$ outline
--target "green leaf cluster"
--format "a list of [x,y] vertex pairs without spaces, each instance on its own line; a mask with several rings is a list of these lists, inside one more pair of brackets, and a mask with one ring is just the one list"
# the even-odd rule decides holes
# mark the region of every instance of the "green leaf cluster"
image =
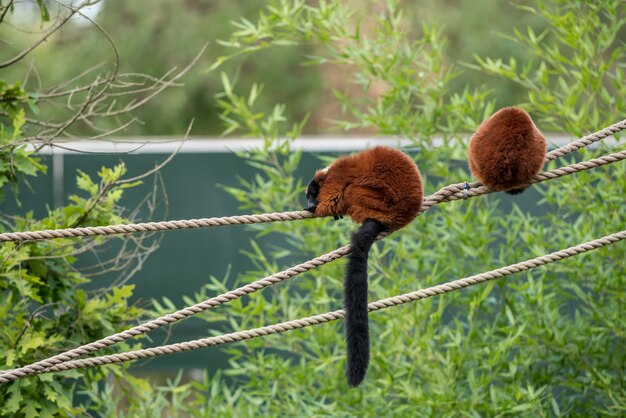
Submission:
[[29,105],[32,109],[36,109],[30,97],[18,82],[10,84],[0,79],[0,111],[6,115],[7,121],[0,124],[0,201],[4,200],[3,186],[9,183],[12,187],[14,197],[17,199],[18,190],[17,179],[24,176],[36,176],[40,171],[45,173],[46,168],[35,155],[27,150],[25,145],[19,143],[22,135],[22,130],[26,122],[25,106]]
[[241,54],[257,52],[275,46],[314,44],[316,53],[308,57],[307,63],[313,65],[334,65],[339,71],[348,70],[350,84],[357,86],[360,92],[335,90],[334,94],[344,113],[343,118],[335,121],[344,130],[372,128],[381,134],[400,135],[426,141],[437,135],[445,135],[463,128],[474,129],[474,116],[483,116],[487,110],[475,108],[485,99],[486,91],[481,88],[454,94],[449,91],[449,84],[458,74],[453,67],[447,64],[443,53],[446,45],[441,29],[423,24],[419,36],[413,37],[400,1],[388,1],[384,11],[365,17],[354,13],[347,5],[333,1],[321,1],[315,5],[302,1],[280,0],[271,3],[254,24],[245,18],[235,23],[237,30],[222,44],[236,50],[231,54],[218,58],[212,69]]
[[[27,364],[114,333],[143,315],[143,310],[128,304],[134,285],[114,286],[88,291],[83,287],[92,281],[73,266],[82,252],[105,245],[104,239],[85,240],[66,239],[62,240],[34,242],[26,244],[6,243],[0,247],[0,257],[3,261],[0,267],[0,321],[2,328],[0,335],[0,363],[9,368]],[[31,215],[3,220],[3,230],[35,230],[61,228],[91,224],[107,224],[112,221],[122,221],[117,204],[124,191],[111,183],[126,171],[122,164],[112,169],[103,168],[99,174],[100,185],[84,173],[78,174],[77,185],[88,193],[87,197],[76,195],[70,196],[71,203],[64,207],[49,211],[45,218],[36,219]],[[0,410],[0,416],[44,416],[69,415],[85,412],[85,407],[77,404],[74,398],[76,390],[87,382],[101,381],[106,375],[107,369],[100,371],[64,373],[62,378],[44,375],[0,386],[0,396],[7,401]]]
[[626,53],[622,36],[626,22],[625,2],[610,0],[584,2],[538,1],[532,6],[518,6],[523,10],[545,21],[545,29],[538,33],[530,26],[525,29],[514,28],[512,34],[503,34],[507,39],[523,47],[531,54],[531,58],[521,63],[511,57],[508,61],[490,57],[476,57],[476,64],[470,67],[510,80],[523,87],[527,92],[526,108],[544,123],[545,128],[568,132],[576,136],[615,123],[614,116],[625,107],[626,87],[625,83]]
[[[10,369],[34,362],[119,331],[143,316],[145,311],[129,303],[134,286],[125,284],[122,276],[113,284],[94,283],[89,275],[77,267],[80,256],[86,252],[101,251],[100,256],[111,250],[113,240],[85,238],[19,243],[3,243],[0,247],[0,370]],[[57,375],[45,374],[0,385],[0,417],[45,417],[86,415],[97,406],[93,394],[111,386],[105,381],[110,372],[124,394],[130,396],[136,392],[149,393],[150,389],[145,381],[131,376],[124,366],[110,366],[97,370],[65,372]],[[120,202],[126,189],[141,183],[120,181],[127,171],[123,163],[111,168],[102,167],[95,178],[79,171],[76,182],[80,193],[68,196],[68,204],[54,209],[48,208],[45,217],[36,218],[31,211],[22,216],[0,213],[0,231],[25,231],[127,222]],[[9,185],[16,200],[19,196],[19,190],[28,185],[27,178],[46,172],[47,167],[37,155],[36,146],[24,134],[25,124],[36,124],[36,120],[27,119],[26,110],[37,116],[39,111],[36,94],[27,92],[20,83],[0,79],[0,201],[4,199],[4,193]],[[48,11],[43,1],[38,1],[42,21],[49,20]],[[94,270],[115,270],[118,266],[101,257],[104,265]],[[129,344],[121,344],[116,350],[130,348]],[[76,396],[79,391],[85,395],[81,398]]]

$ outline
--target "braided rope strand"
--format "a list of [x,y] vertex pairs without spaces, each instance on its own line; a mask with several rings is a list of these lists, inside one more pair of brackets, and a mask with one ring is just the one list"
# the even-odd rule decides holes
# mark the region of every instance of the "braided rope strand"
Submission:
[[131,338],[179,321],[207,310],[229,302],[262,289],[289,279],[297,275],[316,268],[350,253],[350,246],[346,245],[335,250],[285,270],[204,301],[194,305],[149,321],[126,330],[40,361],[26,366],[8,371],[0,371],[0,377],[10,372],[20,377],[40,373],[56,365],[102,349]]
[[[419,214],[424,212],[436,204],[469,198],[494,193],[479,182],[471,183],[457,183],[446,186],[424,199],[422,207]],[[543,172],[536,175],[531,182],[532,184],[539,183],[550,180],[610,164],[626,159],[626,150],[581,162]]]
[[611,136],[620,131],[626,129],[626,119],[623,120],[592,134],[583,137],[566,145],[552,151],[547,154],[546,158],[546,162],[551,161],[580,149],[607,137]]
[[[147,322],[127,330],[23,367],[11,370],[12,373],[29,375],[33,372],[42,372],[56,365],[88,354],[153,330],[179,321],[212,308],[273,285],[342,257],[350,252],[350,245],[346,245],[335,250],[293,267],[192,306]],[[436,204],[493,193],[479,182],[468,184],[469,189],[462,183],[449,185],[426,197],[418,215],[420,215]],[[533,183],[541,182],[626,159],[626,151],[617,153],[541,173],[533,179]],[[7,375],[9,371],[0,372],[0,376]],[[381,239],[389,234],[382,234],[376,239]]]
[[83,227],[63,229],[4,233],[0,234],[0,242],[44,240],[61,238],[110,235],[165,231],[183,229],[203,228],[220,226],[289,221],[306,219],[316,217],[312,213],[305,211],[293,211],[291,212],[283,212],[235,216],[156,222],[90,227]]
[[[343,309],[323,314],[263,327],[246,330],[192,341],[98,357],[74,360],[58,364],[42,371],[31,373],[36,374],[99,366],[182,352],[270,335],[321,324],[337,320],[344,316]],[[613,244],[626,238],[626,230],[572,247],[494,270],[413,292],[373,302],[368,305],[368,311],[376,311],[443,294],[523,271],[531,269]],[[0,376],[0,383],[6,383],[27,376],[28,374],[16,375],[12,371]]]

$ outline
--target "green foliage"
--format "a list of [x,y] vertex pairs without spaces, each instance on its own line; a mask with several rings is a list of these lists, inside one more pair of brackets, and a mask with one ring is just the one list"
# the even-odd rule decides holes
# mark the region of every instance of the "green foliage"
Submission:
[[[247,133],[263,139],[265,147],[238,154],[251,166],[259,170],[263,174],[256,175],[253,181],[239,179],[242,188],[223,186],[226,191],[238,199],[243,209],[253,210],[276,211],[289,210],[299,205],[300,192],[303,186],[301,181],[294,174],[301,160],[302,151],[292,151],[290,145],[292,140],[300,136],[306,119],[293,125],[288,131],[283,113],[284,105],[277,104],[269,115],[254,109],[256,99],[261,89],[254,85],[247,99],[236,94],[228,78],[223,74],[224,93],[220,95],[219,103],[222,110],[221,116],[228,131],[243,130]],[[274,198],[279,195],[283,197],[278,201]],[[284,225],[286,231],[290,229]]]
[[[113,333],[142,315],[142,311],[127,304],[134,286],[113,287],[93,293],[80,288],[91,281],[72,266],[79,254],[90,247],[105,243],[102,239],[94,240],[91,244],[72,239],[64,240],[35,242],[27,244],[5,243],[0,249],[0,257],[3,261],[0,272],[0,291],[2,332],[0,336],[0,362],[7,368],[23,365]],[[10,224],[6,218],[2,221],[9,230],[38,230],[90,224],[106,224],[124,219],[115,214],[115,205],[122,196],[122,187],[112,185],[126,170],[120,165],[111,170],[103,168],[99,174],[100,184],[95,184],[90,177],[81,172],[77,179],[78,187],[87,192],[89,197],[70,195],[71,204],[51,211],[45,219],[34,219],[31,215],[15,218]],[[0,395],[7,400],[0,411],[0,415],[27,416],[51,416],[57,414],[75,414],[85,410],[76,406],[72,396],[78,382],[44,375],[0,386]],[[105,376],[104,372],[74,372],[64,376],[97,382]]]
[[[556,360],[552,363],[543,360],[536,373],[536,379],[543,382],[554,397],[551,402],[555,414],[621,416],[626,410],[626,355],[622,348],[626,343],[623,325],[626,296],[626,267],[618,260],[624,257],[624,251],[619,248],[610,248],[599,252],[592,260],[577,258],[554,266],[550,276],[559,282],[533,282],[515,286],[514,290],[521,291],[538,286],[541,293],[536,302],[541,340],[550,342],[544,348],[534,341],[527,343],[530,354]],[[620,36],[626,23],[626,6],[622,1],[609,0],[597,2],[538,1],[536,6],[523,9],[547,22],[547,28],[541,32],[515,30],[509,39],[531,51],[533,58],[521,66],[512,59],[506,64],[501,59],[477,58],[478,65],[483,71],[516,82],[528,92],[526,105],[543,129],[560,129],[579,135],[602,128],[622,119],[626,111],[624,77],[626,54]],[[566,187],[542,187],[543,202],[549,209],[544,222],[550,227],[549,238],[563,247],[617,230],[623,225],[626,213],[621,196],[626,188],[626,166],[618,163],[606,169],[594,170],[568,178]],[[527,238],[536,254],[545,252],[545,232],[534,239]],[[601,145],[598,151],[581,151],[585,159],[608,153],[607,148]],[[562,317],[564,310],[568,313],[565,323]]]
[[[94,274],[123,270],[112,260],[101,257],[111,253],[112,243],[125,239],[107,240],[100,238],[50,240],[25,243],[3,243],[0,247],[0,369],[5,370],[31,363],[119,331],[144,315],[144,311],[128,303],[135,286],[123,284],[127,279],[118,276],[114,285],[95,282],[77,266],[81,253],[98,250],[102,264],[91,270]],[[43,417],[84,415],[94,411],[92,400],[102,390],[111,389],[105,378],[112,377],[125,395],[131,398],[150,389],[146,381],[131,376],[124,366],[110,366],[97,370],[65,372],[57,375],[45,374],[0,385],[0,417]],[[0,231],[23,231],[118,223],[128,221],[123,215],[124,209],[120,204],[124,191],[141,183],[122,180],[127,171],[123,163],[111,168],[102,167],[95,179],[83,172],[78,173],[76,181],[80,193],[68,196],[69,202],[64,206],[48,210],[45,217],[36,219],[31,212],[21,216],[0,213]],[[37,116],[40,110],[37,94],[26,91],[21,84],[0,80],[0,201],[5,196],[1,193],[10,185],[16,199],[28,176],[34,176],[47,170],[35,151],[42,146],[24,133],[27,124],[46,127],[46,121],[26,118],[27,113]],[[38,1],[42,22],[51,19],[43,1]],[[136,342],[134,347],[122,343],[116,350],[140,347]],[[49,146],[58,138],[53,135],[46,138]],[[80,389],[85,395],[81,400],[75,396]],[[0,9],[0,16],[5,19],[7,10]]]
[[8,124],[0,123],[0,203],[4,198],[4,194],[1,188],[6,184],[11,184],[16,200],[18,191],[17,184],[18,177],[26,175],[35,176],[39,172],[45,172],[46,168],[32,153],[27,151],[24,145],[19,145],[19,140],[22,134],[22,129],[26,121],[24,105],[34,106],[26,93],[19,83],[9,84],[0,79],[0,109],[6,113],[9,120]]
[[[116,366],[65,375],[78,380],[52,378],[47,375],[0,387],[1,414],[22,416],[75,415],[93,411],[105,416],[287,416],[297,411],[301,416],[623,416],[626,411],[626,340],[623,323],[626,312],[626,256],[623,243],[527,273],[371,314],[372,362],[365,384],[354,391],[345,386],[342,368],[345,360],[342,323],[338,322],[222,347],[231,357],[225,370],[188,383],[180,376],[164,385],[149,385]],[[446,60],[449,29],[423,24],[412,27],[406,2],[387,1],[376,5],[338,1],[274,0],[254,19],[239,19],[215,65],[220,67],[223,92],[215,97],[226,132],[263,137],[264,147],[240,155],[259,172],[253,178],[223,187],[249,211],[282,211],[301,207],[304,183],[297,173],[302,154],[291,150],[291,140],[302,134],[306,110],[290,113],[293,96],[286,96],[289,107],[278,103],[269,82],[271,100],[262,95],[262,84],[231,75],[227,64],[261,65],[273,62],[267,54],[283,47],[307,46],[312,69],[331,63],[344,70],[358,93],[334,92],[345,113],[336,115],[336,124],[346,129],[363,128],[413,139],[412,153],[424,176],[427,192],[471,178],[464,162],[464,135],[495,109],[490,92],[495,84],[452,87],[467,78],[468,68],[456,68]],[[537,256],[617,231],[625,221],[626,166],[620,163],[535,186],[518,198],[494,195],[439,206],[373,247],[370,259],[371,301],[419,289]],[[519,24],[504,30],[513,50],[524,46],[524,59],[482,53],[470,67],[498,77],[494,83],[514,83],[540,128],[565,130],[573,136],[599,129],[624,117],[623,45],[624,4],[618,1],[580,2],[539,0],[520,10]],[[132,287],[108,288],[94,294],[74,289],[89,279],[71,268],[80,249],[77,241],[64,240],[0,247],[0,320],[0,362],[21,364],[118,330],[141,312],[127,303]],[[215,335],[225,328],[247,329],[340,308],[344,262],[340,260],[202,315]],[[256,226],[260,236],[246,253],[256,267],[237,279],[238,284],[247,283],[347,243],[354,226],[350,221],[317,220]],[[51,211],[45,219],[2,219],[6,229],[34,229],[123,221],[118,205],[125,186],[118,181],[125,168],[102,169],[98,182],[81,172],[76,180],[82,192],[65,207]],[[18,108],[2,126],[4,138],[20,141],[20,109],[29,101],[17,85]],[[188,305],[227,291],[224,281],[216,279],[184,302]],[[153,32],[136,31],[148,37],[162,29],[154,11],[125,3],[143,10],[153,24]],[[289,82],[293,69],[273,68],[278,82]],[[153,308],[161,314],[173,310],[173,304],[167,298]],[[101,380],[111,370],[121,394]],[[517,203],[536,200],[537,210],[522,210]],[[23,165],[14,167],[18,181],[30,170]],[[137,9],[126,9],[121,18],[138,19]],[[584,159],[607,152],[602,148],[581,153]],[[444,142],[435,146],[433,137],[442,133]],[[79,392],[85,401],[73,398]]]
[[528,93],[527,108],[545,123],[545,129],[563,130],[578,135],[614,123],[614,115],[626,106],[624,99],[626,95],[625,75],[626,49],[620,36],[626,23],[626,3],[618,0],[605,0],[590,2],[538,1],[535,7],[519,6],[524,10],[546,21],[546,28],[537,34],[530,26],[524,30],[516,28],[507,38],[529,50],[532,58],[521,63],[512,58],[506,62],[499,58],[476,58],[478,65],[473,67],[512,81],[522,86]]
[[[237,96],[233,91],[234,85],[225,73],[221,73],[221,78],[224,89],[223,93],[217,94],[217,104],[221,111],[219,117],[226,126],[224,135],[242,130],[251,137],[262,138],[266,141],[266,144],[279,138],[280,131],[279,129],[281,124],[285,123],[287,119],[284,114],[285,110],[285,105],[281,104],[277,104],[272,108],[271,113],[265,120],[261,120],[264,116],[264,112],[255,112],[255,107],[263,89],[263,85],[253,84],[247,98]],[[307,115],[300,123],[294,124],[292,130],[286,133],[287,138],[296,139],[301,133],[308,117]]]
[[0,102],[3,108],[14,112],[19,109],[20,105],[28,102],[29,100],[28,94],[24,91],[19,82],[12,85],[9,84],[4,81],[0,82]]
[[45,22],[50,21],[50,15],[47,6],[45,5],[43,0],[36,0],[40,11],[40,15],[41,21]]
[[[346,388],[343,375],[344,351],[342,323],[333,323],[223,347],[231,361],[223,372],[183,387],[196,415],[281,416],[297,413],[304,416],[622,416],[626,410],[625,338],[623,324],[626,302],[625,245],[618,244],[595,252],[498,281],[371,314],[372,363],[364,385],[353,391]],[[259,60],[266,46],[306,42],[321,46],[312,63],[341,59],[355,67],[355,82],[366,86],[388,73],[389,90],[357,100],[338,95],[347,112],[337,123],[375,127],[378,132],[394,132],[414,139],[420,151],[412,153],[426,180],[427,194],[444,185],[470,179],[463,159],[463,130],[475,126],[494,109],[483,88],[465,90],[463,96],[446,93],[457,71],[441,64],[444,52],[437,27],[421,28],[414,40],[402,28],[397,2],[389,1],[375,19],[373,35],[358,36],[359,14],[338,1],[311,2],[277,0],[254,21],[241,21],[228,43],[241,58],[252,51]],[[626,215],[622,194],[626,188],[626,168],[620,163],[536,186],[518,198],[495,195],[448,204],[434,209],[373,247],[370,259],[371,301],[452,280],[554,251],[622,229]],[[531,11],[549,22],[551,42],[539,42],[529,68],[512,67],[497,73],[513,80],[527,79],[528,105],[541,128],[556,120],[564,121],[573,136],[622,119],[625,110],[617,85],[576,81],[573,57],[582,57],[589,43],[612,38],[603,30],[591,30],[593,2],[542,1]],[[226,129],[264,136],[265,146],[244,156],[259,172],[255,179],[225,189],[251,210],[288,210],[302,206],[303,183],[294,180],[297,157],[289,157],[290,141],[278,141],[289,129],[278,113],[264,112],[253,107],[259,88],[242,97],[224,76],[224,92],[220,97]],[[209,324],[227,324],[234,329],[255,327],[340,308],[344,262],[335,262],[202,316]],[[263,225],[263,234],[272,234],[272,247],[256,241],[248,255],[257,267],[237,280],[243,284],[347,243],[354,226],[347,220],[322,219],[296,223]],[[597,79],[610,80],[623,70],[613,51],[620,48],[617,40],[594,56]],[[546,53],[574,33],[584,34],[582,43],[570,42],[569,54],[559,57]],[[222,281],[216,279],[186,304],[227,291]],[[434,72],[422,86],[429,98],[410,91],[409,83],[422,83],[417,75],[424,69]],[[604,89],[614,98],[612,106],[604,105],[596,118],[590,104],[606,103],[596,94]],[[615,14],[603,20],[623,19],[624,9],[615,1],[601,3]],[[429,139],[440,131],[448,139],[436,148]],[[561,78],[580,94],[570,95],[558,88]],[[517,203],[537,199],[537,208],[526,212]],[[582,152],[585,159],[606,152],[602,149]],[[416,47],[421,53],[418,60],[408,59]]]
[[[446,64],[443,53],[445,46],[440,30],[424,24],[418,37],[412,38],[402,9],[396,1],[388,2],[386,11],[369,18],[357,17],[355,23],[350,20],[354,14],[339,2],[320,2],[316,6],[302,1],[281,0],[271,3],[255,24],[243,18],[235,24],[238,29],[224,45],[237,49],[233,54],[219,58],[213,68],[233,57],[276,46],[316,43],[318,54],[310,57],[310,64],[322,65],[330,63],[343,69],[350,69],[350,83],[357,86],[362,93],[358,95],[338,90],[333,92],[349,118],[335,121],[344,129],[373,128],[381,134],[399,135],[418,138],[423,142],[436,135],[458,132],[459,128],[474,129],[474,116],[486,116],[485,110],[472,107],[482,103],[485,93],[483,89],[471,92],[467,89],[460,94],[451,94],[448,89],[449,82],[457,75],[452,67]],[[367,26],[372,33],[363,33],[361,26]]]

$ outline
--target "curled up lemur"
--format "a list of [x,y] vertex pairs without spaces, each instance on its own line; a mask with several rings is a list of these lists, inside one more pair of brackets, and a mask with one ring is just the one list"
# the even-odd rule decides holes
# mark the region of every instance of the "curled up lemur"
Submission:
[[517,194],[523,192],[528,186],[534,176],[538,174],[545,162],[547,145],[545,138],[525,111],[516,107],[508,107],[500,110],[484,121],[470,140],[468,151],[468,161],[470,169],[475,177],[489,189],[495,191],[504,191],[510,194]]
[[344,281],[344,299],[347,354],[346,376],[349,385],[353,387],[359,385],[364,379],[369,363],[368,288],[367,270],[368,254],[371,246],[379,234],[384,231],[396,230],[405,226],[415,218],[421,207],[423,198],[422,180],[416,164],[404,153],[396,149],[385,147],[376,147],[353,155],[340,158],[324,169],[317,171],[308,186],[307,193],[307,209],[319,216],[337,216],[348,215],[356,222],[362,224],[352,237],[351,244],[352,249],[346,269]]

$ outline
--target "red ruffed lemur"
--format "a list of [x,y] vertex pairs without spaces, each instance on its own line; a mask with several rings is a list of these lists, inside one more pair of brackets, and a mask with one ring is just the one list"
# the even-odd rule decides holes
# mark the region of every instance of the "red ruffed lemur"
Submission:
[[474,176],[489,189],[495,191],[504,191],[510,194],[519,194],[527,188],[534,176],[538,174],[545,162],[547,145],[545,138],[533,122],[530,116],[524,110],[514,107],[508,107],[500,110],[482,123],[476,132],[471,138],[468,149],[468,160],[470,169]]
[[399,229],[411,222],[417,215],[422,205],[423,191],[421,176],[414,161],[401,151],[386,147],[376,147],[352,155],[340,158],[324,169],[317,171],[308,186],[306,194],[307,205],[305,209],[319,216],[339,216],[348,215],[356,222],[362,224],[352,237],[350,254],[346,269],[344,281],[344,297],[347,355],[346,375],[349,386],[354,387],[362,382],[366,374],[369,362],[368,289],[367,268],[369,251],[376,238],[381,232]]

